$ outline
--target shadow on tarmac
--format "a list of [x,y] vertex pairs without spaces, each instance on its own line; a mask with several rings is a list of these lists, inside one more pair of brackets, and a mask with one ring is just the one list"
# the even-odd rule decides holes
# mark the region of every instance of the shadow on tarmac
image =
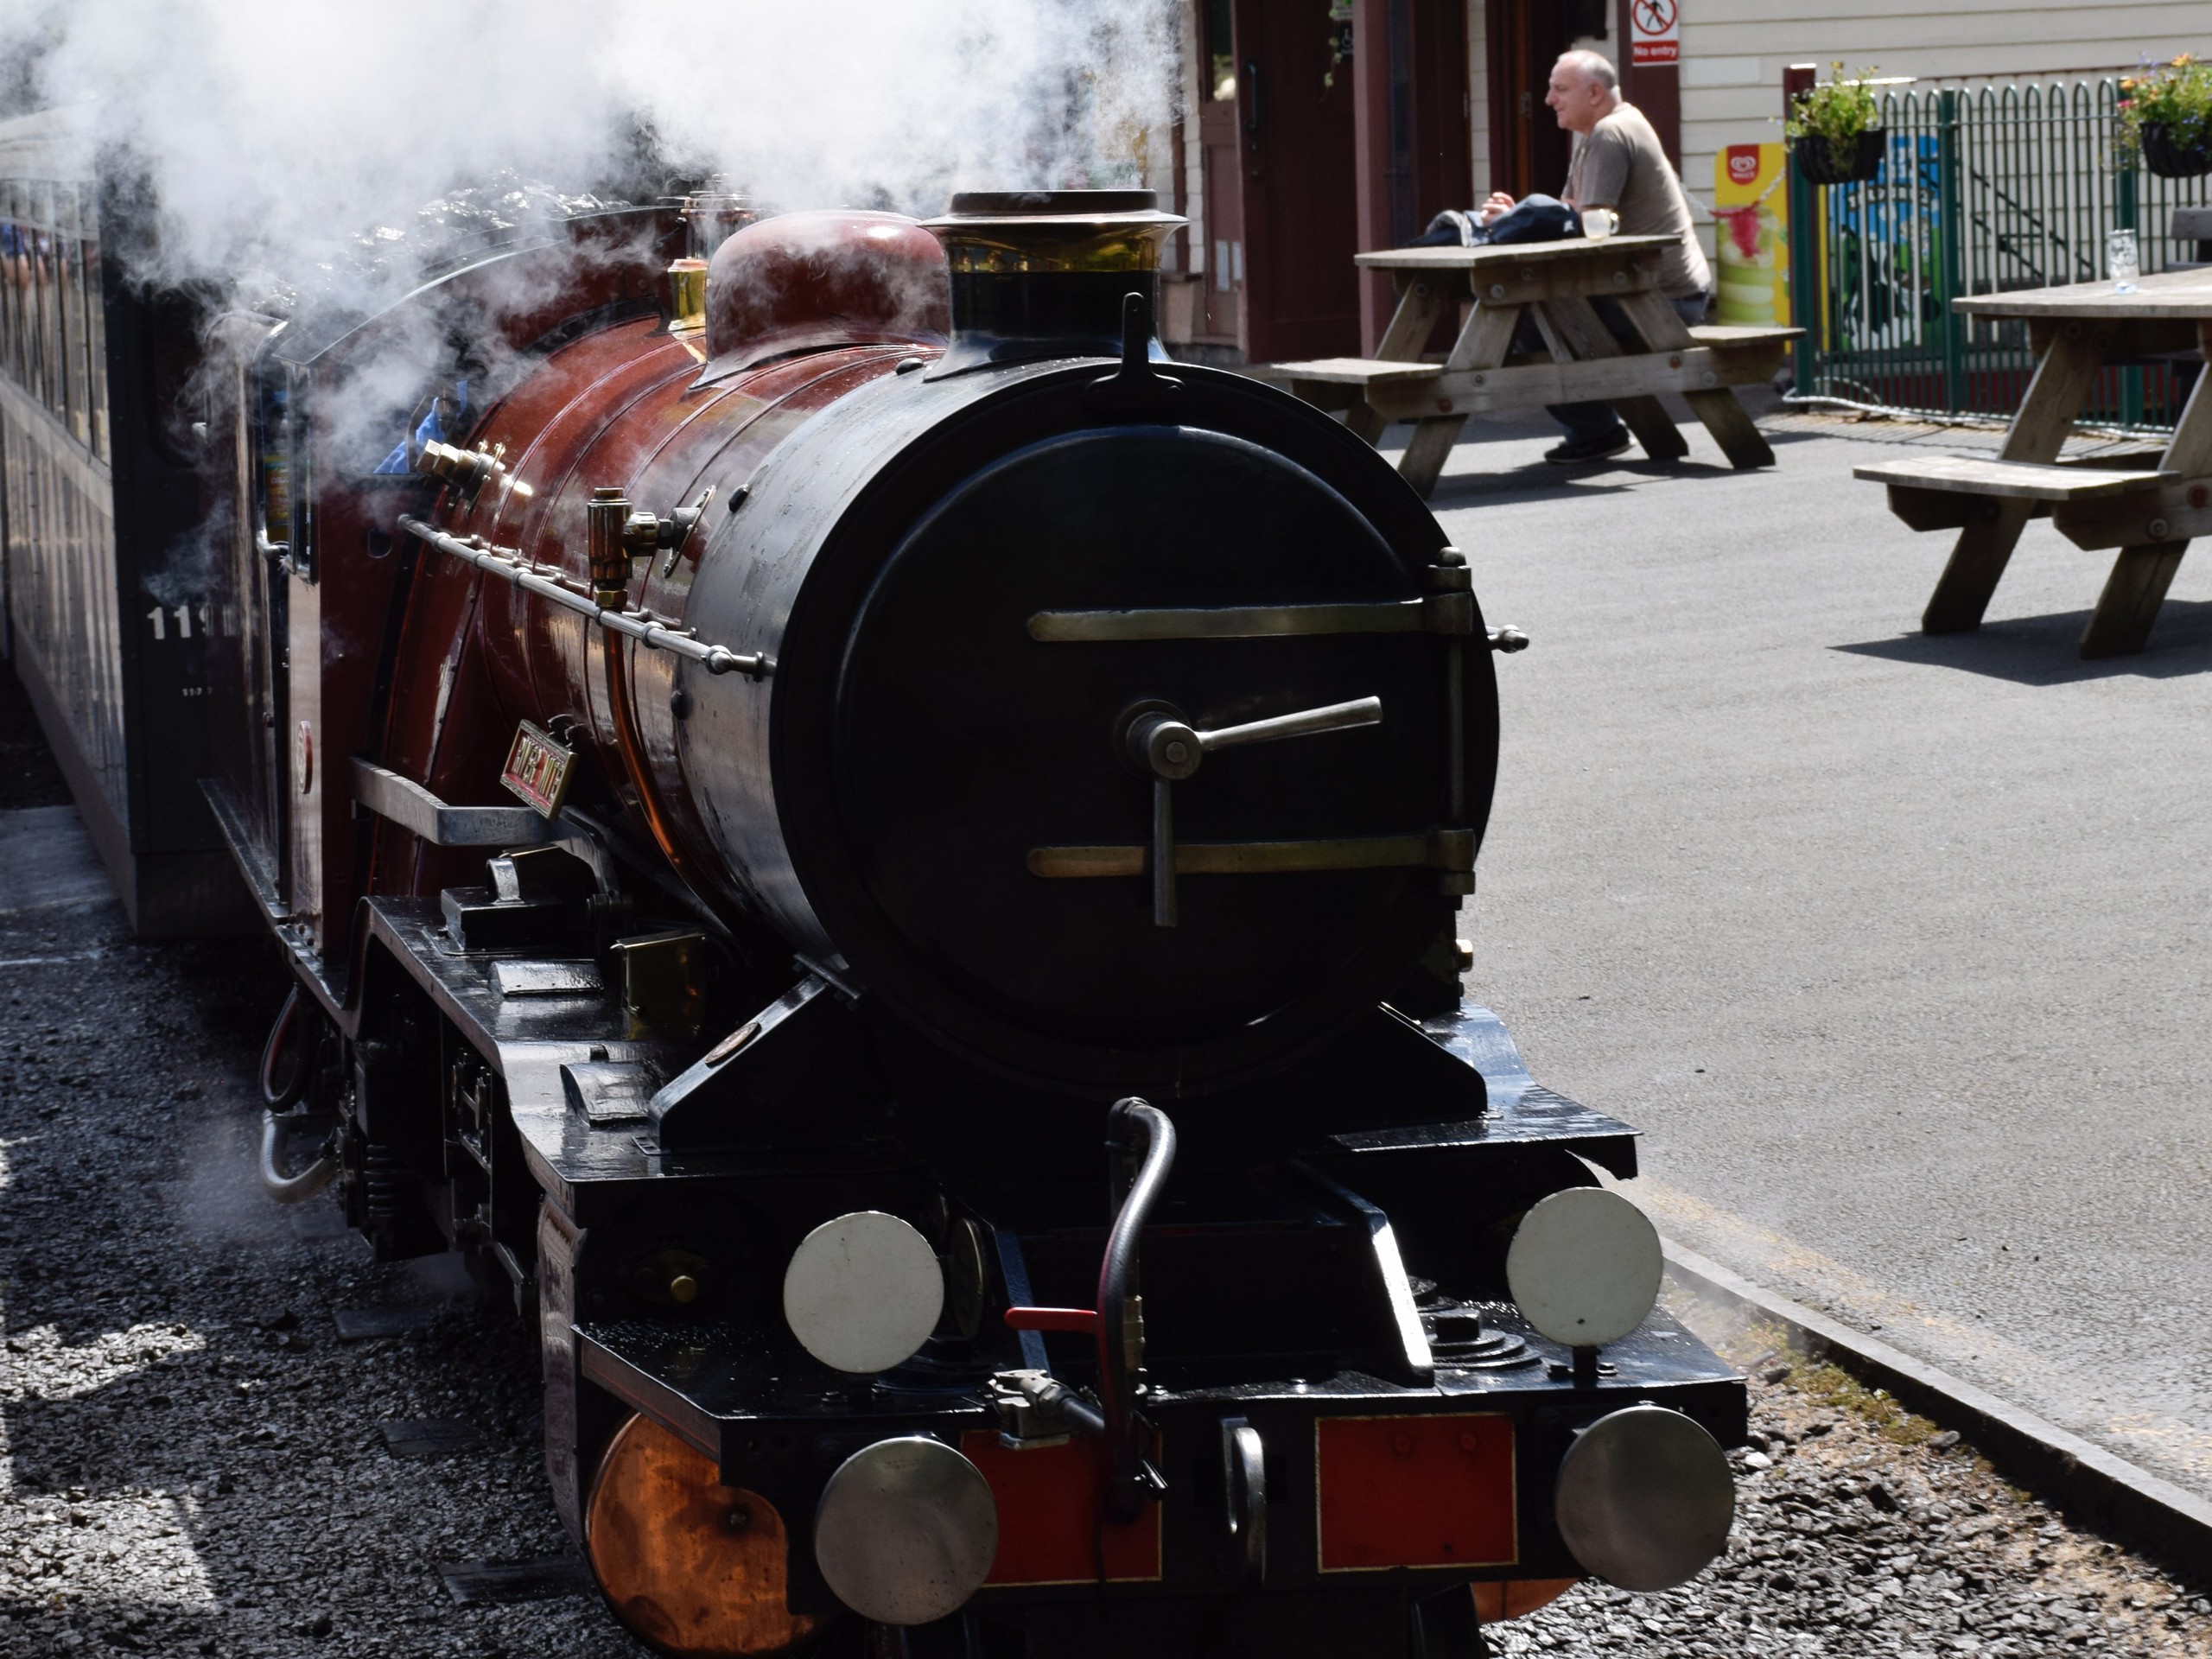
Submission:
[[[1428,503],[1433,511],[1441,512],[1478,501],[1509,496],[1517,502],[1575,499],[1633,488],[1641,480],[1719,479],[1739,475],[1725,462],[1698,461],[1655,461],[1636,448],[1623,455],[1565,467],[1539,460],[1512,467],[1446,474],[1438,480]],[[1462,442],[1478,443],[1485,439],[1559,441],[1564,435],[1551,423],[1497,418],[1483,423],[1479,436],[1471,435]],[[1815,439],[1822,435],[1762,429],[1771,447],[1777,448]],[[1395,464],[1402,456],[1408,428],[1394,428],[1381,449]],[[1611,474],[1630,474],[1630,480],[1611,481]],[[1686,421],[1685,430],[1695,427],[1694,420]],[[1770,469],[1760,469],[1751,476],[1760,476]]]
[[2130,656],[2085,660],[2078,656],[2080,639],[2091,613],[2084,610],[1988,623],[1972,632],[1937,635],[1914,632],[1886,639],[1834,645],[1834,650],[1900,662],[1960,670],[2030,685],[2056,685],[2113,677],[2172,678],[2212,671],[2212,601],[2168,600],[2163,607],[2146,651]]
[[[1484,500],[1509,497],[1516,503],[1560,500],[1586,501],[1594,496],[1618,493],[1635,488],[1640,480],[1728,477],[1732,470],[1725,466],[1693,462],[1660,462],[1618,458],[1572,467],[1559,467],[1545,462],[1491,473],[1451,474],[1440,480],[1428,502],[1431,511],[1440,513]],[[1630,480],[1616,480],[1611,474],[1632,474]]]

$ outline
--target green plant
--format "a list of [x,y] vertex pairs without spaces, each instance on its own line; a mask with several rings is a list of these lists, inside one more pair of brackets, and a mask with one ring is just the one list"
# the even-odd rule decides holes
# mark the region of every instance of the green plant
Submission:
[[2185,53],[2143,76],[2122,78],[2119,83],[2119,145],[2124,156],[2140,154],[2144,130],[2154,127],[2163,129],[2169,142],[2180,149],[2196,149],[2212,138],[2212,67]]
[[1848,168],[1855,156],[1860,134],[1877,129],[1880,108],[1872,87],[1871,67],[1855,77],[1846,78],[1840,60],[1831,64],[1831,78],[1797,95],[1784,125],[1785,138],[1793,145],[1815,141],[1824,144],[1834,164],[1840,168]]

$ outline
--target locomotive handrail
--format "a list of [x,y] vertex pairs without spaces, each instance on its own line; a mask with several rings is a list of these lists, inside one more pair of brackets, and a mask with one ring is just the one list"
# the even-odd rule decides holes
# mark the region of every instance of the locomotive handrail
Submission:
[[642,645],[696,663],[715,675],[735,671],[754,678],[765,677],[772,670],[770,661],[762,654],[734,652],[724,646],[710,645],[665,624],[604,608],[590,597],[563,586],[532,569],[518,554],[483,544],[480,537],[460,538],[410,515],[402,514],[397,522],[400,530],[503,581],[594,620],[602,628]]

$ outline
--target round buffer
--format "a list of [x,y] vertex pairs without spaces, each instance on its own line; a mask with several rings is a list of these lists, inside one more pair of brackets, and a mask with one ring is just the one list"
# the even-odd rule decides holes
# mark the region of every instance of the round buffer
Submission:
[[935,1254],[925,1237],[906,1221],[881,1211],[857,1211],[839,1217],[811,1230],[794,1251],[784,1281],[784,1310],[788,1325],[807,1351],[833,1369],[855,1375],[881,1372],[904,1363],[923,1346],[939,1320],[944,1297],[944,1276]]
[[1723,1451],[1710,1433],[1688,1416],[1661,1407],[1643,1403],[1606,1414],[1580,1432],[1562,1461],[1555,1487],[1554,1509],[1560,1535],[1581,1567],[1619,1589],[1642,1592],[1669,1590],[1695,1575],[1719,1553],[1733,1520],[1735,1485]]
[[933,1622],[959,1610],[982,1586],[992,1567],[999,1538],[995,1500],[983,1475],[967,1458],[950,1446],[925,1436],[881,1440],[853,1454],[831,1475],[817,1505],[815,1529],[816,1559],[827,1586],[849,1608],[881,1624],[911,1626]]
[[1519,1225],[1507,1254],[1507,1278],[1512,1300],[1532,1326],[1543,1336],[1572,1347],[1593,1347],[1618,1340],[1639,1326],[1656,1304],[1663,1275],[1663,1255],[1656,1228],[1635,1205],[1603,1187],[1579,1187],[1554,1193],[1530,1208]]

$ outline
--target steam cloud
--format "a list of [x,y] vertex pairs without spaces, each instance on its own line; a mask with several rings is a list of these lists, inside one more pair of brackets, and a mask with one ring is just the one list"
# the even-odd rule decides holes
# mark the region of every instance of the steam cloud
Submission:
[[576,192],[638,181],[645,171],[720,173],[766,210],[838,205],[937,212],[950,189],[1135,183],[1146,173],[1145,136],[1168,115],[1175,83],[1173,0],[0,0],[0,73],[28,92],[27,107],[91,100],[95,142],[143,167],[161,206],[158,277],[232,280],[260,270],[296,276],[314,266],[359,268],[363,237],[403,238],[425,201],[512,175]]

